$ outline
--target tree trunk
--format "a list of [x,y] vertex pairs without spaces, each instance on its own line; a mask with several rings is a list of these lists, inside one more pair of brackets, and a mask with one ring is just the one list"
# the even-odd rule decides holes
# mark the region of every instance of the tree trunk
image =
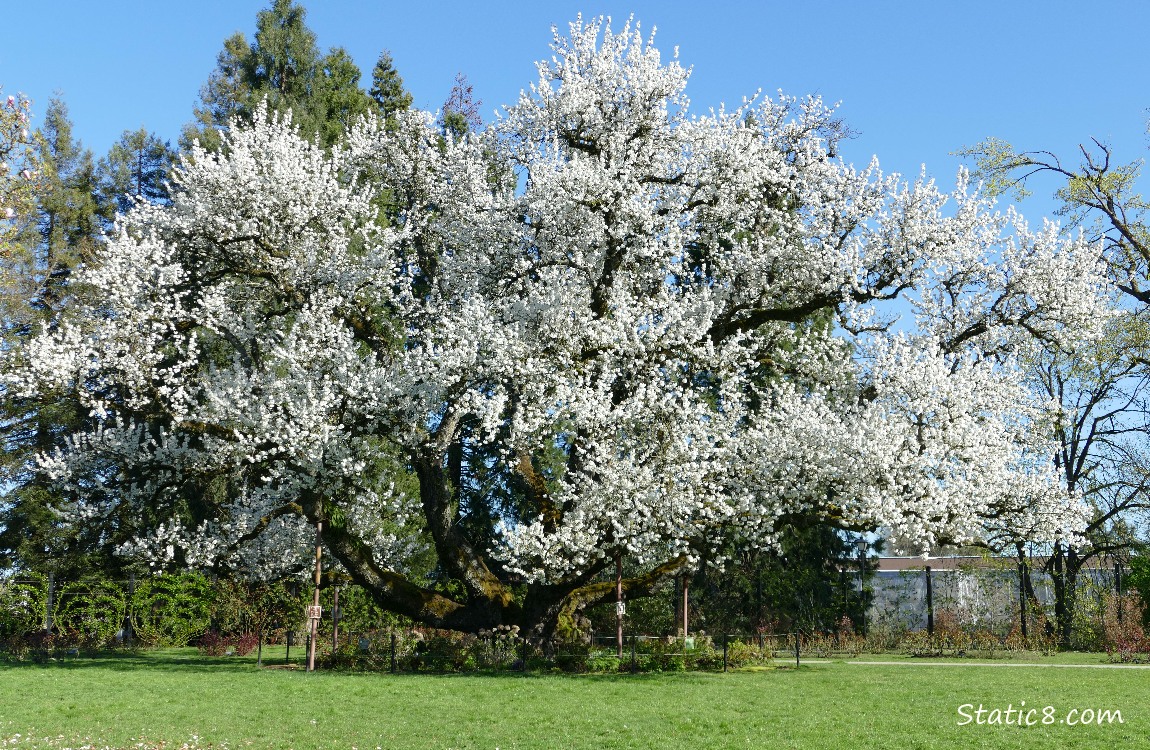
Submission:
[[1055,600],[1055,624],[1060,649],[1066,650],[1070,648],[1073,624],[1074,592],[1077,570],[1071,572],[1069,556],[1074,551],[1069,551],[1059,543],[1056,542],[1052,557]]
[[1077,596],[1077,580],[1084,561],[1080,559],[1076,550],[1068,548],[1066,555],[1064,574],[1065,581],[1064,590],[1065,603],[1063,620],[1060,624],[1060,639],[1065,648],[1070,648],[1072,644],[1074,618]]

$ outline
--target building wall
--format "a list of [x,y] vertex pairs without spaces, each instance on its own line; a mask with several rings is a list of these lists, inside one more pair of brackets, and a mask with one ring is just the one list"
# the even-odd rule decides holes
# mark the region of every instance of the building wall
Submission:
[[[1017,568],[983,568],[931,570],[931,579],[936,625],[941,617],[952,618],[960,625],[1007,633],[1018,618],[1020,608],[1018,574]],[[867,615],[868,627],[882,626],[897,630],[919,630],[927,627],[926,574],[923,569],[896,571],[878,571],[869,581],[875,595]],[[1079,580],[1079,599],[1088,603],[1101,592],[1114,590],[1113,571],[1094,568],[1082,571]],[[1032,571],[1032,580],[1036,596],[1048,617],[1052,617],[1054,598],[1053,582],[1048,574]]]

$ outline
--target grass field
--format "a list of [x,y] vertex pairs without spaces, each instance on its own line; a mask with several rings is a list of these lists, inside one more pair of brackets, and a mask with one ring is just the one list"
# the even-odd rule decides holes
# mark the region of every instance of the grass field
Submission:
[[[142,739],[172,748],[190,740],[195,747],[388,749],[511,748],[879,748],[1150,748],[1150,670],[1039,667],[928,666],[917,662],[880,666],[833,662],[727,674],[695,673],[600,676],[495,674],[489,675],[408,675],[315,673],[255,668],[252,659],[201,659],[191,649],[40,664],[0,664],[0,747],[78,747],[86,743],[127,749]],[[975,710],[1018,708],[1023,700],[1034,713],[1035,726],[976,724]],[[1120,710],[1123,723],[1084,726],[1062,723],[1087,709]],[[1048,658],[1044,662],[1100,664],[1097,655]],[[959,727],[961,704],[970,704],[971,723]],[[1040,724],[1047,706],[1054,724]]]

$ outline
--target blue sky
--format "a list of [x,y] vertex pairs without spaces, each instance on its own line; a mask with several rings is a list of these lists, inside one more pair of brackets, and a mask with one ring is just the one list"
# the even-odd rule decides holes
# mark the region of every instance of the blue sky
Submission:
[[[731,3],[715,2],[398,3],[361,0],[313,0],[304,3],[321,48],[344,45],[368,75],[381,49],[390,49],[418,107],[435,109],[442,103],[457,72],[467,73],[487,119],[535,78],[533,61],[549,54],[550,25],[564,26],[580,12],[586,16],[609,15],[620,21],[633,14],[646,30],[657,25],[656,44],[668,55],[678,45],[682,62],[695,68],[688,92],[698,109],[739,101],[755,91],[815,94],[842,103],[841,114],[859,136],[841,149],[843,158],[861,165],[876,153],[884,169],[915,174],[925,162],[928,172],[949,186],[959,162],[950,152],[990,135],[1071,155],[1077,144],[1092,135],[1108,140],[1127,161],[1145,154],[1150,54],[1144,40],[1150,30],[1150,3],[1101,1],[895,2],[836,1]],[[79,137],[100,156],[125,129],[143,126],[175,141],[226,37],[237,29],[252,37],[256,14],[271,0],[206,0],[187,4],[136,0],[7,2],[1,10],[0,81],[6,93],[25,91],[41,110],[55,90],[67,101]],[[1050,203],[1036,198],[1025,213],[1032,216],[1050,211]]]

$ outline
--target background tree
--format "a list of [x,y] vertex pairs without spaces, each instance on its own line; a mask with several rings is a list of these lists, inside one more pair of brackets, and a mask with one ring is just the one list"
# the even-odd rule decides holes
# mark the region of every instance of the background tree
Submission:
[[305,137],[317,137],[322,145],[329,146],[336,142],[355,119],[373,110],[372,99],[359,85],[361,72],[344,48],[333,48],[322,57],[316,42],[316,35],[306,24],[306,9],[291,0],[275,0],[272,7],[258,13],[253,41],[249,43],[241,32],[229,37],[217,59],[217,67],[201,90],[200,103],[195,110],[195,122],[186,127],[181,137],[181,147],[187,152],[193,140],[197,140],[210,151],[219,146],[218,131],[229,127],[232,120],[250,121],[257,108],[266,100],[269,110],[278,113],[290,112]]
[[10,95],[0,100],[0,261],[4,275],[0,282],[0,290],[7,296],[11,286],[21,274],[15,273],[15,269],[26,264],[26,246],[21,235],[32,213],[40,170],[30,131],[31,102],[23,96]]
[[991,137],[958,153],[975,161],[975,174],[990,195],[1010,194],[1021,200],[1031,195],[1035,182],[1052,177],[1059,215],[1102,244],[1111,279],[1128,304],[1106,339],[1080,353],[1067,355],[1049,351],[1038,367],[1044,388],[1063,408],[1064,418],[1055,425],[1061,447],[1057,461],[1068,485],[1085,494],[1094,509],[1087,537],[1090,545],[1080,549],[1056,544],[1046,566],[1055,582],[1056,616],[1061,644],[1069,645],[1077,576],[1084,558],[1113,554],[1121,557],[1139,541],[1145,541],[1146,430],[1150,428],[1144,402],[1148,363],[1145,345],[1145,311],[1150,299],[1150,226],[1147,222],[1149,204],[1139,191],[1142,161],[1119,162],[1108,145],[1097,138],[1080,144],[1077,165],[1048,150],[1022,151],[1003,140]]
[[126,212],[139,201],[154,203],[165,203],[169,201],[168,184],[169,174],[176,161],[176,154],[169,144],[144,128],[134,131],[124,131],[119,140],[100,161],[97,169],[100,199],[104,215],[116,212]]
[[364,116],[377,110],[373,100],[359,85],[361,72],[344,48],[332,48],[320,63],[320,73],[317,77],[313,106],[321,143],[332,144],[340,140],[352,125]]
[[474,99],[473,88],[463,73],[458,73],[447,98],[441,108],[440,117],[440,123],[445,132],[458,139],[468,132],[478,131],[482,125],[482,121],[478,111],[483,101]]
[[251,54],[251,47],[242,32],[236,32],[225,40],[223,49],[217,57],[217,65],[200,91],[198,105],[193,109],[194,121],[185,126],[181,134],[180,143],[182,150],[189,151],[193,142],[198,142],[211,152],[217,149],[220,143],[219,132],[227,127],[232,120],[243,114],[243,108],[252,97],[251,87],[244,65]]
[[1125,163],[1115,162],[1110,146],[1097,139],[1079,145],[1081,161],[1076,167],[1049,151],[1019,151],[1003,139],[990,138],[962,150],[958,154],[973,159],[976,165],[975,177],[984,180],[986,190],[992,195],[1011,193],[1020,200],[1030,195],[1032,182],[1041,177],[1053,177],[1057,185],[1054,195],[1061,205],[1057,213],[1068,218],[1071,226],[1081,226],[1104,245],[1112,276],[1118,288],[1133,300],[1144,305],[1150,302],[1150,227],[1147,223],[1149,205],[1138,189],[1142,160]]
[[55,309],[62,301],[65,287],[74,267],[94,253],[101,231],[101,218],[97,201],[97,179],[95,163],[91,152],[74,139],[66,105],[61,98],[53,98],[47,107],[43,124],[36,133],[36,142],[44,174],[44,187],[38,202],[38,265],[42,276],[36,305],[46,310]]
[[[72,276],[76,266],[91,259],[98,248],[101,222],[96,200],[96,175],[91,152],[74,139],[65,103],[57,97],[49,103],[42,126],[32,135],[33,155],[39,175],[29,218],[16,241],[23,243],[22,261],[6,267],[12,281],[7,290],[4,324],[5,369],[19,360],[23,344],[44,325],[54,325],[64,318],[77,291]],[[36,469],[36,455],[49,453],[85,423],[86,412],[76,399],[63,396],[44,399],[17,393],[5,386],[0,401],[0,435],[3,445],[0,473],[3,496],[0,506],[0,563],[6,567],[76,576],[104,567],[111,558],[107,529],[75,525],[60,511],[67,511],[73,498],[64,495]]]
[[1051,420],[1057,447],[1055,462],[1068,492],[1081,495],[1090,509],[1088,522],[1077,545],[1055,542],[1043,566],[1053,580],[1055,621],[1059,643],[1065,648],[1072,647],[1074,610],[1080,572],[1091,559],[1127,559],[1144,537],[1150,480],[1150,462],[1146,450],[1147,431],[1150,427],[1149,380],[1145,364],[1149,343],[1144,315],[1122,310],[1109,320],[1105,335],[1070,352],[1045,350],[1031,366],[1043,392],[1057,408]]
[[404,87],[402,78],[396,68],[392,57],[389,51],[384,50],[380,55],[372,71],[372,86],[369,93],[378,108],[379,115],[386,119],[393,117],[396,113],[409,109],[412,103],[412,96]]

